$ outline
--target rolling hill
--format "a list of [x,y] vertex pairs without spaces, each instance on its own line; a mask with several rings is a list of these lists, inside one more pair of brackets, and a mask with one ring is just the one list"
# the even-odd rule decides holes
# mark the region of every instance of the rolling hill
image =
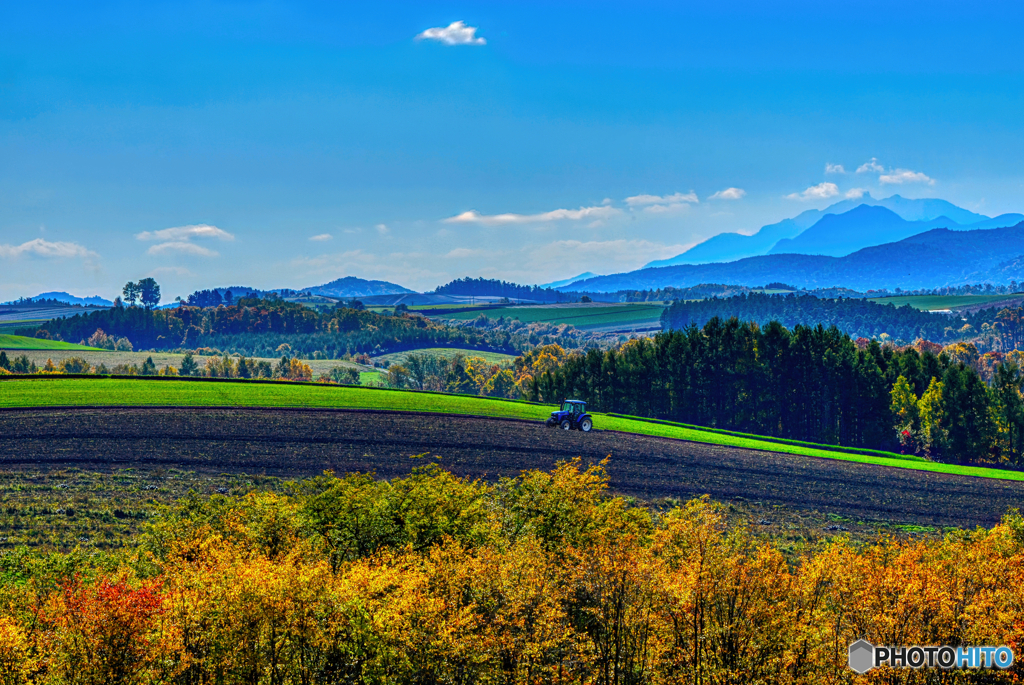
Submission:
[[413,291],[393,283],[382,281],[361,279],[353,276],[347,276],[322,285],[303,288],[302,292],[309,292],[313,294],[331,297],[359,297],[413,293]]
[[[113,302],[99,296],[81,297],[71,295],[63,291],[53,291],[49,292],[41,293],[30,299],[35,301],[48,300],[54,300],[72,305],[95,306],[112,306]],[[13,303],[4,303],[8,305]]]

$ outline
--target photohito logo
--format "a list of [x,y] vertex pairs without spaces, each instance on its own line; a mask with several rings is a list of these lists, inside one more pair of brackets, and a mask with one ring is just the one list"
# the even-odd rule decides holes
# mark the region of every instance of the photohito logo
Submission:
[[959,647],[943,646],[908,646],[894,647],[873,645],[865,640],[859,640],[848,647],[848,665],[854,671],[861,674],[883,665],[888,665],[894,668],[910,668],[935,667],[946,669],[1010,668],[1014,661],[1013,650],[1005,646],[963,646]]

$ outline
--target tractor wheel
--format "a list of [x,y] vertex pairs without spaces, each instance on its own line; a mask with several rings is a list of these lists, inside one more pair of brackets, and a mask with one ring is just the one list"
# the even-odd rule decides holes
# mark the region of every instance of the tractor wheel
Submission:
[[584,432],[589,432],[592,427],[592,423],[591,419],[587,418],[580,422],[579,429]]
[[546,421],[546,425],[548,428],[552,428],[556,426],[557,424],[554,420],[550,419]]
[[561,429],[566,431],[571,430],[572,426],[570,420],[566,419],[561,422]]

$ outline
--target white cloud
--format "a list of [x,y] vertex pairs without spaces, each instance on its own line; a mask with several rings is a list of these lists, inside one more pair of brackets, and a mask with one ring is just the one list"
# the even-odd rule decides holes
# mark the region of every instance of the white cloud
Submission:
[[899,185],[907,183],[925,183],[929,185],[934,185],[935,181],[923,173],[905,169],[896,169],[880,176],[878,181],[883,184],[895,184]]
[[644,213],[657,214],[672,214],[685,212],[690,209],[691,205],[684,203],[673,203],[671,204],[656,204],[647,206],[643,208]]
[[175,227],[153,231],[146,231],[136,234],[136,238],[141,241],[163,241],[158,244],[152,246],[147,250],[147,254],[152,255],[178,254],[207,257],[215,257],[220,255],[215,251],[190,242],[193,238],[208,239],[215,239],[223,241],[234,241],[234,235],[215,226],[200,224]]
[[234,235],[215,226],[202,224],[168,228],[150,232],[145,231],[135,235],[137,239],[143,241],[185,241],[194,238],[213,238],[225,241],[234,241]]
[[476,36],[477,27],[468,26],[462,21],[456,21],[445,27],[429,28],[416,36],[416,40],[435,40],[450,46],[459,45],[486,45],[486,39]]
[[381,223],[375,226],[375,228],[380,235],[384,236],[390,234],[390,230],[385,224]]
[[845,174],[846,170],[842,164],[838,164],[826,163],[825,172],[827,174]]
[[455,248],[446,254],[445,257],[450,258],[464,258],[478,256],[486,254],[485,250],[465,248]]
[[196,274],[187,268],[178,266],[170,266],[168,267],[159,267],[152,270],[148,273],[149,276],[156,277],[171,275],[183,277],[194,277],[198,274]]
[[714,200],[738,200],[742,198],[746,195],[746,191],[739,188],[732,187],[716,192],[707,199]]
[[489,226],[534,223],[566,220],[603,219],[621,214],[621,210],[606,205],[590,207],[582,207],[577,210],[559,209],[543,213],[528,215],[511,213],[495,215],[482,215],[475,211],[471,210],[444,220],[445,223],[475,223]]
[[863,164],[857,168],[856,173],[880,173],[884,172],[884,168],[877,163],[877,158],[873,157],[871,160]]
[[795,193],[785,196],[785,199],[798,200],[804,201],[825,199],[833,197],[839,194],[839,190],[836,184],[828,182],[824,182],[817,185],[809,187],[800,193]]
[[645,194],[638,195],[626,198],[625,201],[630,207],[650,205],[666,205],[684,203],[698,203],[699,199],[693,191],[688,192],[690,193],[685,194],[678,192],[672,195],[660,196]]
[[313,236],[308,239],[309,241],[320,242],[332,240],[333,236],[327,233],[323,233],[325,234],[320,234]]
[[79,244],[70,242],[52,242],[39,238],[18,245],[0,244],[0,257],[13,259],[26,255],[51,259],[74,258],[95,258],[99,255]]
[[863,188],[855,188],[847,191],[844,195],[845,198],[850,199],[859,199],[869,192],[868,190]]
[[178,253],[196,256],[212,257],[219,256],[217,252],[193,243],[185,241],[170,241],[151,246],[147,251],[148,255],[160,255],[174,253]]

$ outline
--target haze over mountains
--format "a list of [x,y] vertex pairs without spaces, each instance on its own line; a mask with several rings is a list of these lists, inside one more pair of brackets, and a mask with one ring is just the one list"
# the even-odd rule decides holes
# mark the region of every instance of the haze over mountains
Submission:
[[52,291],[39,294],[30,299],[37,300],[54,300],[72,305],[95,306],[111,306],[113,302],[97,295],[89,297],[78,297],[62,291]]
[[581,291],[610,292],[627,289],[652,289],[664,287],[688,287],[704,283],[722,283],[753,286],[779,281],[803,288],[844,287],[862,291],[886,288],[916,289],[988,282],[999,285],[1024,280],[1024,220],[1013,227],[962,231],[938,228],[894,242],[865,248],[841,257],[798,254],[776,254],[745,258],[734,262],[647,268],[628,273],[597,277],[574,283],[564,288]]
[[[1024,214],[1005,214],[992,219],[938,199],[909,200],[896,195],[878,201],[870,197],[842,201],[822,210],[807,210],[796,217],[765,226],[751,237],[735,233],[718,235],[671,259],[653,262],[636,271],[602,276],[589,272],[540,286],[566,292],[613,293],[624,290],[647,290],[669,287],[684,288],[711,283],[756,287],[777,281],[808,289],[837,287],[859,290],[935,288],[988,282],[997,285],[1008,285],[1013,281],[1024,282]],[[391,282],[347,276],[322,284],[299,289],[281,288],[266,290],[233,286],[234,295],[275,293],[286,296],[304,293],[337,298],[358,298],[380,304],[425,304],[460,299],[437,293],[422,294]],[[62,292],[49,292],[37,296],[82,304],[111,304],[102,298],[78,298]],[[481,292],[476,295],[485,299],[490,294]],[[223,296],[228,289],[217,288]]]
[[[725,233],[717,235],[672,258],[650,262],[644,268],[685,264],[700,264],[731,261],[759,255],[786,253],[844,255],[861,248],[901,239],[937,227],[965,230],[1011,226],[1024,219],[1024,214],[1008,214],[994,219],[959,207],[942,199],[909,199],[896,195],[878,200],[867,194],[858,199],[843,200],[822,210],[808,210],[795,217],[762,227],[755,234]],[[837,217],[851,212],[859,209],[858,214],[836,223],[829,216]],[[861,209],[875,207],[887,209],[888,215]],[[803,242],[789,242],[809,232],[810,237]],[[902,219],[903,224],[895,222],[894,218]]]

